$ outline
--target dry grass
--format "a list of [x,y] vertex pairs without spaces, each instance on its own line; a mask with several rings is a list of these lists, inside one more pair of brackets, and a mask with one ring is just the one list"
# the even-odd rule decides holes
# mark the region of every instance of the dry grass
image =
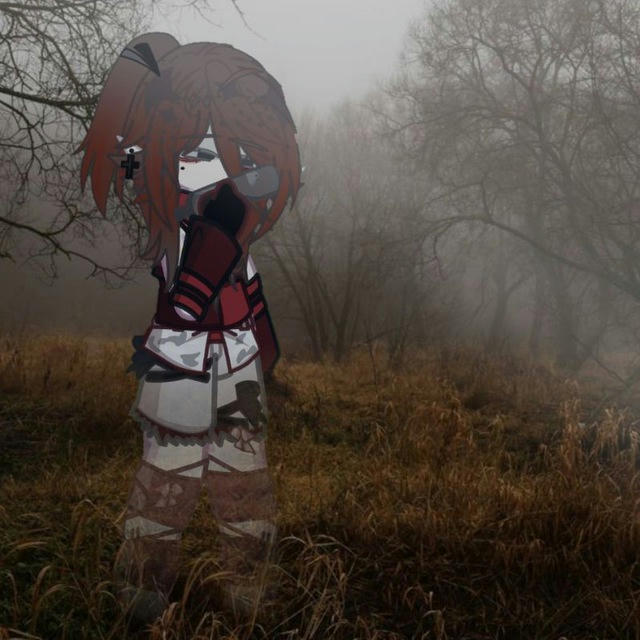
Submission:
[[126,415],[135,392],[135,379],[124,374],[130,351],[127,341],[92,341],[60,336],[0,340],[0,638],[152,638],[157,639],[300,638],[569,639],[640,638],[640,590],[638,498],[638,436],[631,410],[611,407],[586,424],[582,422],[599,399],[576,382],[514,358],[493,359],[461,348],[422,353],[400,374],[386,368],[383,354],[361,353],[342,366],[281,361],[270,387],[269,455],[279,503],[279,547],[273,576],[280,589],[274,607],[242,627],[216,608],[211,592],[218,573],[211,542],[216,533],[203,501],[184,537],[184,569],[170,608],[152,629],[129,633],[114,598],[111,571],[130,482],[140,454],[139,431]]

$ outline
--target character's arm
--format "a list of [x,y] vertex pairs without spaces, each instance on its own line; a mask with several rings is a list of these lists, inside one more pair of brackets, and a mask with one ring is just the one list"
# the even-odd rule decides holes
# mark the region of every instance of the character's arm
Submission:
[[217,295],[241,257],[242,250],[236,239],[217,223],[203,216],[194,215],[189,218],[189,225],[174,286],[170,295],[170,300],[174,307],[189,315],[195,320],[202,320],[206,314],[209,305]]
[[192,215],[189,219],[189,224],[174,287],[170,295],[170,300],[182,318],[187,314],[196,320],[201,320],[206,314],[209,305],[225,283],[242,256],[242,249],[236,238],[246,211],[245,203],[228,182],[222,182],[204,207],[201,215]]
[[259,348],[262,367],[264,373],[271,373],[280,355],[280,351],[276,335],[263,292],[260,274],[256,272],[255,265],[249,255],[247,263],[247,289],[250,304],[256,327],[256,336]]

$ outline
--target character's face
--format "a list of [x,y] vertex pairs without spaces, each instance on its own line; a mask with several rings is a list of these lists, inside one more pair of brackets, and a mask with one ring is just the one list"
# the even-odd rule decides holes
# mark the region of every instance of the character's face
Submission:
[[224,179],[228,177],[217,151],[214,138],[210,129],[194,151],[179,156],[179,169],[178,176],[181,189],[188,191],[193,191]]
[[[180,188],[186,191],[193,191],[227,178],[228,176],[223,166],[216,147],[214,138],[209,127],[207,134],[193,151],[180,155],[178,173]],[[123,145],[126,152],[135,154],[137,157],[143,151],[139,145]],[[116,139],[121,143],[123,139],[119,134]]]
[[[176,218],[181,219],[194,213],[216,219],[224,228],[228,228],[240,240],[248,242],[250,237],[259,226],[257,214],[250,202],[256,202],[276,195],[279,187],[279,176],[277,170],[271,165],[258,166],[243,148],[239,147],[242,171],[231,180],[234,189],[229,188],[223,193],[218,191],[221,182],[230,178],[223,165],[216,146],[214,135],[210,127],[194,150],[181,153],[178,158],[178,180],[181,191],[193,194],[175,210]],[[117,136],[120,147],[127,155],[134,154],[133,162],[143,161],[144,150],[140,146],[124,143],[122,136]],[[225,195],[232,200],[228,202],[220,195]],[[267,211],[270,206],[270,200],[266,199]],[[225,212],[218,211],[224,205]],[[231,216],[235,210],[235,217]]]

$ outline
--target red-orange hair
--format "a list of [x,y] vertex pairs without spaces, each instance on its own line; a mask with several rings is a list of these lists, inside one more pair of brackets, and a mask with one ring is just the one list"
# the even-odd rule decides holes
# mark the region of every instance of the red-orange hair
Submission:
[[[211,43],[195,43],[182,46],[169,34],[153,33],[137,37],[126,48],[147,44],[155,59],[149,67],[122,55],[114,64],[104,87],[90,128],[78,151],[84,151],[81,170],[82,189],[90,175],[95,203],[104,215],[109,190],[112,182],[118,198],[123,198],[124,169],[119,166],[126,153],[126,146],[136,145],[142,148],[140,169],[134,174],[133,185],[149,234],[148,244],[142,255],[156,263],[166,256],[168,271],[167,282],[171,282],[177,264],[179,233],[179,224],[174,215],[179,195],[178,156],[193,150],[212,127],[221,161],[228,175],[235,176],[244,171],[239,146],[245,150],[256,165],[273,165],[279,173],[279,188],[269,208],[267,198],[251,201],[237,237],[246,251],[248,244],[268,231],[278,218],[289,200],[294,201],[300,185],[300,161],[295,135],[296,129],[286,104],[281,87],[254,58],[228,45]],[[261,220],[259,231],[254,231]]]

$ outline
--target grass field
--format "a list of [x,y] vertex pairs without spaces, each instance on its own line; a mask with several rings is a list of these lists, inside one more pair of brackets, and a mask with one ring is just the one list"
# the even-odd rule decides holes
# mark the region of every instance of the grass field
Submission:
[[126,416],[135,393],[136,379],[124,373],[131,352],[128,341],[84,339],[61,336],[11,338],[0,337],[0,640],[11,638],[152,638],[156,639],[301,638],[561,639],[640,638],[640,497],[638,413],[629,407],[599,408],[598,392],[550,370],[510,357],[492,357],[460,347],[417,354],[401,373],[387,369],[383,352],[364,352],[342,365],[281,361],[267,390],[270,412],[268,451],[279,504],[277,564],[272,568],[279,588],[277,605],[251,623],[237,624],[214,606],[210,593],[217,574],[211,542],[217,535],[204,497],[183,539],[184,567],[171,607],[151,629],[129,633],[114,595],[111,573],[130,483],[140,457],[141,437],[135,424]]

